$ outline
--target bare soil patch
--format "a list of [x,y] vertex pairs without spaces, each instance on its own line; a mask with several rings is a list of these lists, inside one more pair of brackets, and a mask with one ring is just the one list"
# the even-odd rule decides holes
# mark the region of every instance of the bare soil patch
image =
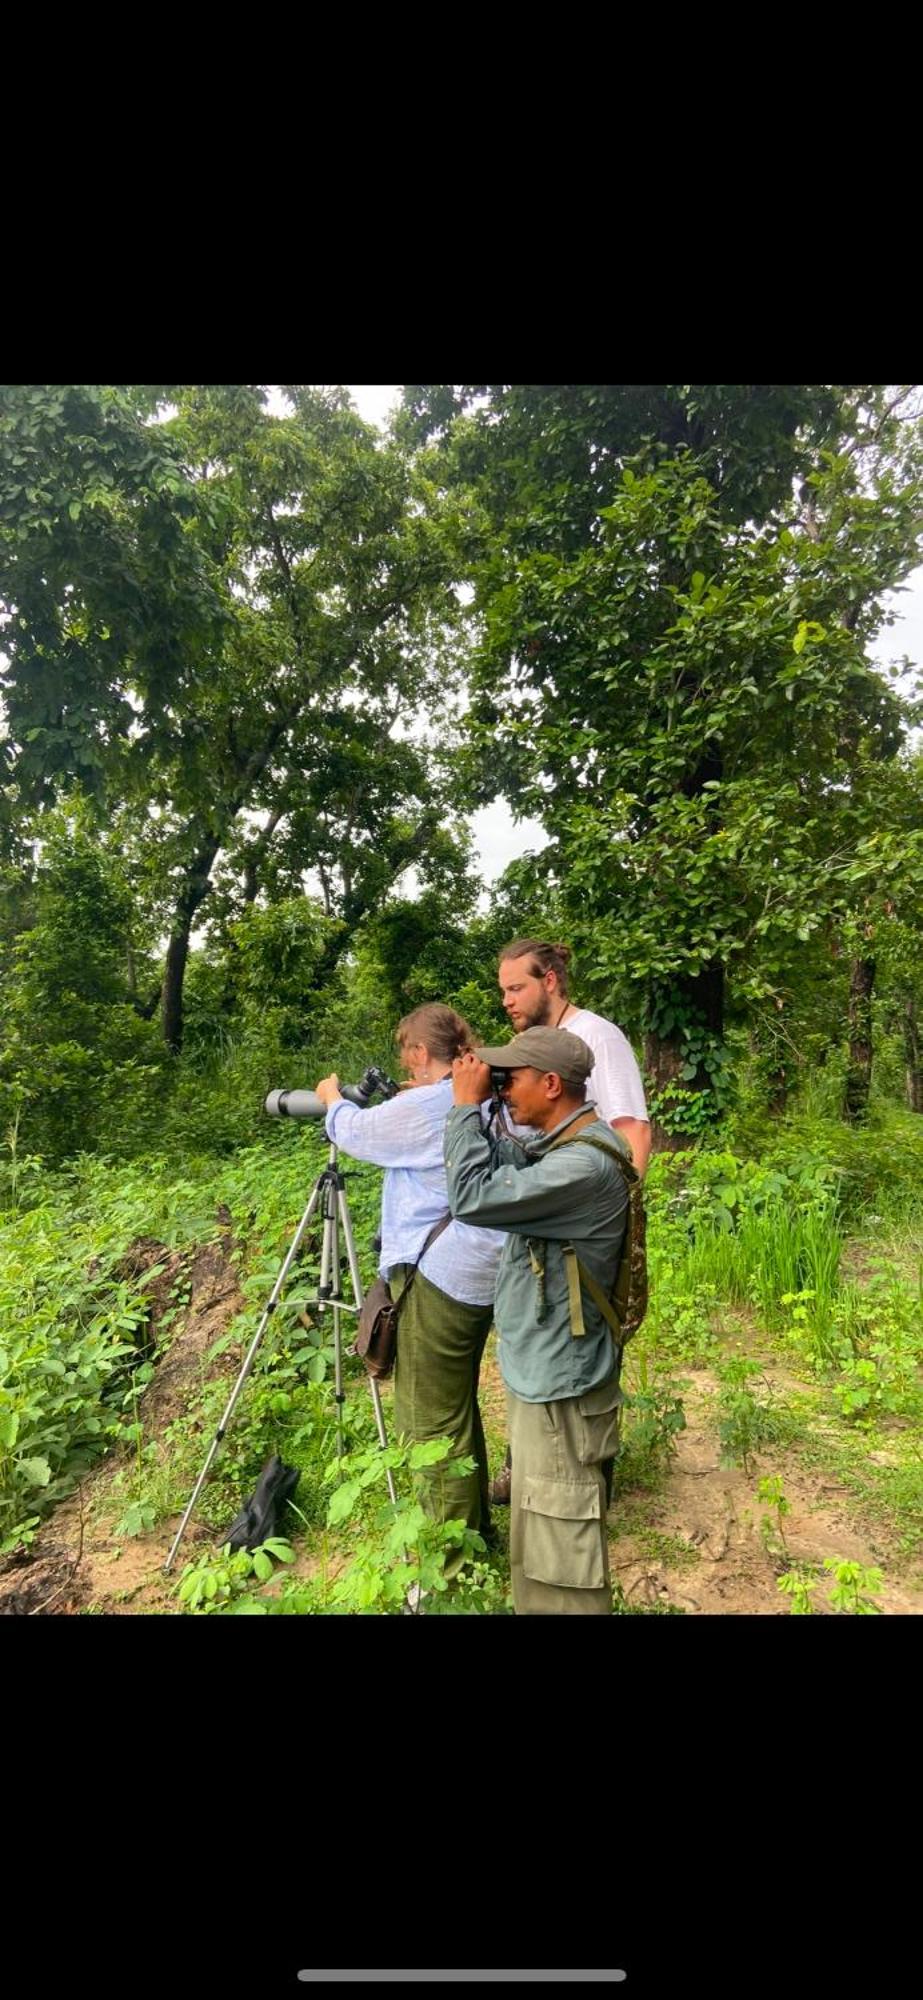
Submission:
[[[750,1471],[721,1465],[718,1439],[706,1393],[717,1386],[703,1371],[684,1395],[687,1429],[678,1435],[676,1452],[656,1493],[624,1493],[613,1505],[612,1569],[629,1601],[651,1604],[669,1601],[700,1615],[730,1614],[789,1615],[787,1602],[777,1587],[779,1574],[792,1567],[823,1564],[825,1557],[846,1559],[883,1569],[885,1581],[876,1599],[884,1613],[923,1614],[923,1587],[912,1581],[888,1579],[894,1551],[887,1531],[858,1523],[849,1490],[828,1474],[806,1468],[797,1454],[778,1443],[752,1457]],[[770,1510],[756,1498],[758,1481],[769,1474],[780,1474],[790,1511],[783,1521],[785,1550],[768,1548],[759,1525]],[[779,1390],[791,1383],[782,1370],[766,1371]],[[824,1613],[826,1589],[822,1581],[814,1598],[814,1611]]]
[[[105,1458],[44,1524],[30,1550],[7,1561],[0,1570],[0,1614],[65,1614],[91,1608],[116,1614],[175,1609],[175,1580],[192,1553],[214,1543],[213,1531],[192,1517],[173,1571],[166,1578],[161,1570],[182,1516],[166,1518],[148,1535],[118,1538],[114,1528],[126,1510],[126,1494],[113,1491],[113,1477],[126,1463],[124,1453]],[[138,1239],[123,1261],[124,1274],[136,1277],[162,1263],[165,1268],[150,1286],[151,1312],[140,1346],[157,1362],[154,1377],[138,1401],[147,1439],[157,1440],[162,1455],[169,1448],[164,1434],[204,1381],[232,1377],[239,1367],[243,1351],[236,1346],[209,1360],[208,1350],[244,1305],[233,1259],[233,1241],[227,1227],[219,1239],[191,1253],[172,1253],[152,1239]],[[159,1323],[172,1300],[178,1277],[189,1286],[189,1303],[157,1360]]]

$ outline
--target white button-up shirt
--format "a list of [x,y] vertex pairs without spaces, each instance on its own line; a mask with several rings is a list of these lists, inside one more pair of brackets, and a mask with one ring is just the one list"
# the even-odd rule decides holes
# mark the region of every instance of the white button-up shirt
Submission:
[[[449,1209],[443,1152],[445,1123],[453,1102],[451,1077],[406,1090],[383,1103],[363,1109],[339,1099],[330,1109],[325,1120],[327,1135],[346,1154],[385,1168],[382,1198],[380,1274],[386,1279],[397,1265],[414,1263],[431,1228]],[[479,1305],[491,1303],[505,1232],[452,1221],[429,1248],[419,1267],[426,1278],[456,1300]]]

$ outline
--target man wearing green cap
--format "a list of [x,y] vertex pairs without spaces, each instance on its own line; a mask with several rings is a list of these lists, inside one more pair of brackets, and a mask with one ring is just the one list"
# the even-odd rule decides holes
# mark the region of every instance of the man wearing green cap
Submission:
[[[499,1337],[499,1365],[507,1390],[513,1468],[510,1549],[514,1607],[518,1614],[612,1612],[606,1516],[618,1429],[620,1356],[608,1324],[586,1288],[578,1263],[607,1297],[611,1296],[623,1243],[628,1205],[626,1182],[616,1157],[620,1139],[586,1102],[586,1083],[595,1058],[581,1038],[562,1029],[534,1027],[499,1048],[481,1048],[453,1062],[453,1106],[446,1124],[445,1147],[449,1202],[455,1219],[507,1232],[497,1276],[494,1315]],[[491,1093],[491,1068],[507,1073],[503,1093],[516,1125],[535,1128],[535,1140],[488,1139],[477,1108]]]

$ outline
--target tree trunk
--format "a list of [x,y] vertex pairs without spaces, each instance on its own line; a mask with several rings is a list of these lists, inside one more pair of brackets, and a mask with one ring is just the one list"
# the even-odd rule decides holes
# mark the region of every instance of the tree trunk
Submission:
[[848,1060],[842,1117],[852,1123],[862,1122],[867,1112],[872,1064],[872,1004],[876,967],[875,958],[868,957],[854,959],[851,966],[849,999],[849,1037]]
[[906,1066],[906,1087],[908,1107],[914,1112],[923,1113],[923,1042],[916,1012],[916,1002],[912,996],[906,996],[903,1009],[903,1030]]
[[[675,1039],[650,1032],[644,1037],[645,1079],[654,1093],[658,1094],[677,1079],[683,1058]],[[685,1143],[684,1135],[666,1130],[652,1114],[651,1121],[652,1151],[679,1150]]]
[[[657,1095],[669,1085],[677,1086],[686,1095],[693,1096],[711,1087],[709,1073],[700,1067],[693,1079],[679,1081],[679,1074],[685,1060],[682,1027],[677,1027],[666,1035],[651,1031],[646,1035],[644,1047],[646,1075]],[[676,989],[677,1001],[683,1010],[703,1022],[708,1030],[719,1038],[723,1036],[724,1006],[724,967],[714,961],[698,975],[678,981]],[[677,1151],[690,1144],[690,1134],[666,1129],[654,1116],[651,1121],[653,1149],[657,1151]]]
[[776,1118],[784,1115],[787,1108],[789,1077],[787,1065],[781,1058],[768,1073],[768,1086],[767,1109],[770,1116]]
[[762,1028],[751,1031],[748,1040],[750,1060],[760,1075],[766,1078],[766,1107],[768,1115],[773,1118],[782,1116],[786,1113],[790,1083],[790,1066],[779,1045],[779,1038],[773,1034],[771,1029]]
[[278,802],[270,813],[266,826],[259,832],[243,851],[243,901],[251,905],[255,900],[260,884],[260,872],[274,835],[286,809],[283,802]]
[[192,918],[190,917],[181,930],[174,929],[168,945],[162,995],[162,1029],[165,1042],[174,1054],[180,1054],[183,1037],[183,988],[185,969],[187,961]]
[[217,834],[203,840],[190,865],[186,880],[178,898],[167,953],[162,995],[162,1029],[165,1042],[174,1054],[180,1054],[183,1037],[183,987],[191,932],[197,911],[208,893],[212,868],[221,844]]

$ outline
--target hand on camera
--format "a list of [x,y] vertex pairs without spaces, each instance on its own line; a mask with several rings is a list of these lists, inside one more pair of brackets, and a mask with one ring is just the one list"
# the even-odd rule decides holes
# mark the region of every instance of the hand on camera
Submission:
[[452,1065],[453,1098],[456,1105],[479,1104],[490,1095],[490,1071],[487,1065],[479,1061],[471,1051],[455,1058]]

